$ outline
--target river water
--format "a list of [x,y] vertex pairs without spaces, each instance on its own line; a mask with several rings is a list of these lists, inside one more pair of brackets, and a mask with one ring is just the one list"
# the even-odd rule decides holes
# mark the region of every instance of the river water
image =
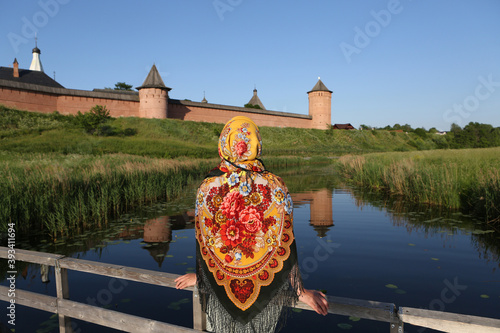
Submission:
[[[329,167],[320,167],[301,171],[286,170],[279,173],[288,185],[294,201],[294,229],[305,288],[325,290],[329,295],[393,303],[400,307],[414,307],[495,318],[500,318],[500,234],[485,227],[483,223],[463,214],[405,202],[396,198],[387,198],[342,184]],[[63,254],[77,258],[178,274],[194,271],[195,244],[192,206],[196,189],[194,185],[186,188],[184,196],[173,201],[160,203],[123,215],[105,229],[92,231],[74,237],[53,242],[41,235],[28,239],[18,235],[17,248]],[[136,315],[192,328],[192,293],[105,277],[69,271],[70,299],[77,301]],[[330,315],[324,317],[309,311],[293,311],[282,332],[389,332],[389,324],[353,317]],[[56,296],[54,269],[19,263],[15,288]],[[15,332],[57,332],[58,318],[50,313],[17,306]],[[73,321],[75,332],[119,332],[81,321]],[[406,325],[405,332],[434,332]],[[7,272],[5,260],[1,260],[1,272]],[[10,329],[5,314],[0,322]],[[4,277],[2,285],[8,285]]]

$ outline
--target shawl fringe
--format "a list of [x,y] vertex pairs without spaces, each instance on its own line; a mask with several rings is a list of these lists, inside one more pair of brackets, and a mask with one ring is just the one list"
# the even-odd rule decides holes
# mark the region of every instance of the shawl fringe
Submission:
[[294,265],[285,280],[277,290],[269,301],[258,314],[247,322],[243,323],[237,318],[233,318],[223,305],[218,299],[205,273],[198,262],[197,277],[197,285],[200,295],[200,302],[207,318],[207,331],[219,333],[263,333],[278,332],[284,327],[287,318],[291,311],[291,308],[295,306],[298,300],[298,296],[303,290],[302,282],[299,269],[297,264]]

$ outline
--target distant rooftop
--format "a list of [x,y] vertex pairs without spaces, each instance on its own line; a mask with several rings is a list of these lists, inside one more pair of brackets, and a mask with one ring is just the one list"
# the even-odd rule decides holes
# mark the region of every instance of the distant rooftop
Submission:
[[320,79],[318,76],[318,81],[315,86],[314,86],[310,92],[317,91],[327,91],[331,93],[333,92],[329,90]]
[[136,89],[149,88],[155,88],[166,89],[170,92],[171,88],[165,86],[165,85],[155,65],[156,64],[154,64],[145,80],[141,86],[136,88]]
[[17,78],[13,76],[13,68],[7,67],[0,67],[0,79],[7,80],[15,82],[32,84],[49,87],[56,88],[64,88],[63,86],[46,74],[44,72],[36,70],[36,71],[24,69],[19,69],[19,77]]

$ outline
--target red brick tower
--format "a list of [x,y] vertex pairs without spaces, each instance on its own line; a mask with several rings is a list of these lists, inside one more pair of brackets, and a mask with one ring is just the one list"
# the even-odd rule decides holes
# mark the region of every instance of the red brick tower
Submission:
[[149,73],[142,86],[138,87],[140,104],[139,107],[139,117],[150,118],[167,118],[168,112],[168,92],[171,88],[166,87],[155,65],[153,65]]
[[331,124],[331,104],[332,92],[324,85],[322,81],[318,77],[318,81],[311,91],[308,92],[309,102],[309,115],[312,116],[312,128],[321,129],[328,129]]

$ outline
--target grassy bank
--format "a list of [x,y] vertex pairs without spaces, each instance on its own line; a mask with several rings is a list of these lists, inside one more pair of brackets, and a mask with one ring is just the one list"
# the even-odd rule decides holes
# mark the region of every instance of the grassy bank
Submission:
[[377,153],[360,156],[347,155],[340,158],[339,163],[342,172],[356,184],[365,187],[379,190],[402,196],[409,200],[456,209],[482,217],[486,222],[499,223],[500,215],[500,148],[482,149],[444,150],[402,153]]
[[[0,211],[1,231],[5,231],[8,222],[15,222],[18,230],[26,233],[32,230],[46,230],[55,237],[107,224],[108,219],[132,207],[175,197],[180,194],[188,183],[202,178],[211,169],[217,165],[219,159],[162,159],[121,154],[108,154],[100,156],[72,154],[66,155],[55,153],[12,153],[0,152]],[[266,165],[270,170],[289,165],[307,164],[321,162],[321,158],[310,159],[278,157],[266,160]]]
[[[192,180],[202,176],[218,162],[217,143],[222,124],[194,122],[168,119],[117,118],[108,120],[98,131],[99,135],[91,135],[79,126],[74,117],[57,114],[44,114],[20,111],[0,106],[0,222],[0,231],[5,230],[6,222],[15,221],[20,231],[28,231],[34,228],[48,230],[54,237],[107,223],[108,219],[131,207],[175,196]],[[341,171],[358,184],[406,196],[411,200],[473,211],[489,221],[499,219],[499,149],[459,151],[422,151],[440,146],[443,136],[419,136],[414,134],[383,131],[348,131],[261,127],[266,165],[271,171],[281,167],[329,161],[328,156],[351,154],[340,159]],[[409,151],[406,153],[360,154],[381,151]],[[309,182],[322,178],[311,172]]]
[[[44,114],[14,110],[0,106],[0,150],[25,153],[34,152],[72,154],[85,154],[98,155],[112,153],[117,153],[164,158],[176,158],[181,156],[197,158],[217,158],[217,141],[224,124],[207,123],[165,119],[122,118],[110,119],[102,130],[102,135],[90,135],[76,125],[75,117],[56,114]],[[350,131],[260,127],[263,139],[264,157],[297,155],[304,156],[323,156],[386,151],[410,151],[436,148],[443,137],[436,135],[423,138],[413,133],[400,133],[384,131]]]

